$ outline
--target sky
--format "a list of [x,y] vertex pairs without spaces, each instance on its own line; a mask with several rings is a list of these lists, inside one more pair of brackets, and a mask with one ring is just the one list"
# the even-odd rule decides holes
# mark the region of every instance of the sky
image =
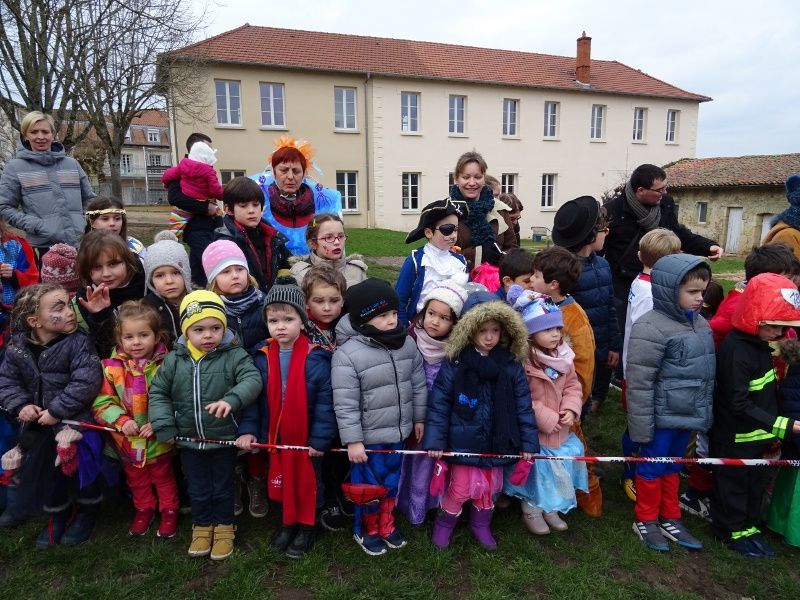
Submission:
[[697,157],[730,156],[800,152],[800,5],[790,0],[742,1],[701,0],[661,2],[618,0],[461,0],[407,0],[388,2],[381,0],[305,0],[299,4],[282,0],[192,0],[198,11],[206,10],[208,27],[198,34],[198,40],[245,24],[460,44],[575,57],[576,39],[584,30],[592,39],[592,59],[616,60],[688,91],[714,98],[700,106]]

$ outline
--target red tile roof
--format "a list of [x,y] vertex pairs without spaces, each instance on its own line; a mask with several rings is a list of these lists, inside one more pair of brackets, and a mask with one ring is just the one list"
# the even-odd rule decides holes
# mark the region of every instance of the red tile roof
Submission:
[[783,185],[788,176],[793,173],[800,173],[800,153],[776,155],[759,155],[735,157],[723,157],[680,160],[665,169],[668,175],[668,184],[670,188],[694,188],[765,185]]
[[[173,52],[173,57],[202,58],[212,62],[260,65],[296,69],[318,70],[440,80],[463,81],[514,86],[574,90],[584,89],[575,80],[576,58],[514,51],[406,40],[253,26],[248,24]],[[616,61],[592,60],[589,91],[641,96],[665,97],[703,102],[712,98],[683,90]]]
[[136,125],[158,127],[162,127],[166,128],[169,124],[167,112],[162,110],[151,109],[143,111],[141,115],[133,119],[131,124]]

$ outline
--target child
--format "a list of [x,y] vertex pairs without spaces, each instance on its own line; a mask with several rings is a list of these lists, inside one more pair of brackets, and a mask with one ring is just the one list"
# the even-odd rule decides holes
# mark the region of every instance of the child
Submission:
[[259,289],[266,293],[274,282],[280,270],[289,268],[288,261],[290,255],[285,245],[286,237],[261,219],[264,206],[264,195],[256,182],[246,177],[235,177],[225,187],[223,195],[224,214],[222,226],[215,231],[214,240],[229,240],[235,243],[246,257],[249,272],[255,277]]
[[302,287],[305,275],[312,267],[321,264],[329,264],[341,272],[345,279],[348,287],[366,279],[368,266],[363,260],[362,256],[357,254],[345,255],[345,242],[347,238],[342,219],[337,215],[329,213],[316,214],[306,228],[306,239],[311,251],[310,255],[294,257],[288,261],[292,264],[291,273]]
[[[452,330],[460,315],[467,296],[466,290],[456,282],[446,280],[438,283],[429,293],[421,312],[416,315],[409,329],[409,333],[416,342],[418,350],[422,356],[428,393],[432,391],[435,379],[444,361],[446,344]],[[398,508],[405,514],[412,525],[418,526],[423,524],[429,510],[438,507],[439,499],[429,493],[430,485],[434,470],[435,461],[430,456],[416,455],[403,457],[398,497]],[[418,449],[413,438],[409,440],[409,449]]]
[[89,202],[86,207],[86,216],[87,222],[84,235],[94,230],[107,230],[119,235],[127,244],[129,249],[141,259],[145,256],[146,250],[143,244],[136,238],[128,235],[126,210],[122,201],[113,197],[98,197]]
[[[454,328],[446,347],[447,358],[442,365],[429,398],[423,446],[432,458],[440,459],[444,449],[458,452],[512,454],[522,453],[523,459],[529,461],[539,448],[530,392],[522,365],[527,351],[527,338],[525,326],[520,317],[509,305],[497,300],[474,305],[489,294],[477,293],[468,297],[461,318]],[[504,465],[514,461],[510,459],[466,457],[448,457],[450,481],[441,500],[432,535],[433,543],[439,548],[447,548],[464,503],[471,500],[470,531],[485,550],[495,550],[497,545],[490,528],[494,505],[493,497],[502,487]]]
[[310,324],[305,315],[305,298],[292,277],[279,277],[267,295],[264,312],[271,338],[259,346],[255,361],[264,381],[264,399],[248,407],[239,426],[237,447],[250,452],[253,442],[310,446],[307,454],[297,451],[279,451],[271,456],[269,462],[269,498],[282,503],[282,525],[272,542],[273,549],[295,559],[300,558],[310,551],[314,543],[315,514],[324,495],[320,474],[321,456],[330,449],[337,434],[336,418],[333,411],[331,381],[331,351],[315,345],[307,334]]
[[60,285],[67,291],[71,298],[74,298],[79,286],[79,280],[76,271],[76,266],[77,250],[73,247],[63,243],[59,243],[50,247],[48,251],[42,256],[40,273],[41,283],[54,283]]
[[415,250],[405,259],[394,288],[400,299],[399,317],[402,324],[406,325],[421,311],[428,293],[441,281],[466,273],[466,259],[460,254],[453,250],[457,238],[459,222],[464,212],[448,198],[428,204],[422,211],[418,225],[406,238],[407,245],[426,237],[428,241],[424,246]]
[[[580,418],[583,393],[573,364],[574,352],[564,340],[562,313],[549,297],[514,285],[508,290],[508,300],[521,315],[527,329],[529,346],[525,367],[539,439],[540,453],[551,456],[584,456],[584,444],[569,428]],[[514,464],[505,468],[504,493],[522,499],[523,522],[530,532],[537,535],[549,534],[551,530],[565,531],[568,527],[559,515],[577,506],[576,488],[588,493],[588,476],[585,463],[572,461],[534,461],[531,472],[522,485],[513,481]]]
[[[399,450],[412,431],[418,441],[422,438],[427,397],[422,358],[398,318],[399,298],[388,282],[370,278],[349,288],[346,294],[348,313],[342,317],[337,326],[337,348],[332,361],[333,399],[341,442],[347,446],[349,459],[352,464],[351,482],[379,484],[388,488],[388,494],[377,505],[356,508],[354,539],[368,555],[382,555],[390,548],[402,548],[407,542],[395,527],[393,514],[401,465],[401,454],[367,454],[366,450],[378,449]],[[360,516],[363,511],[363,530]]]
[[96,230],[85,235],[79,248],[76,262],[77,270],[81,286],[76,294],[79,310],[96,344],[101,358],[110,357],[115,343],[115,330],[116,310],[125,301],[142,299],[144,295],[144,276],[141,263],[119,236],[108,231]]
[[12,307],[14,299],[20,288],[37,283],[39,275],[32,247],[25,239],[10,232],[4,220],[0,219],[0,349],[4,346],[9,326]]
[[[711,275],[709,266],[701,259],[690,255],[675,254],[662,257],[656,262],[651,272],[653,309],[636,320],[632,327],[627,367],[627,404],[628,428],[631,440],[640,445],[639,455],[645,457],[683,456],[693,431],[706,432],[712,423],[712,399],[714,391],[715,360],[712,334],[705,319],[699,315],[704,291]],[[647,547],[659,551],[669,551],[668,539],[685,548],[696,550],[702,549],[703,543],[688,532],[682,520],[679,499],[679,474],[682,465],[671,463],[640,463],[636,470],[636,497],[634,531]]]
[[518,248],[509,251],[501,258],[499,266],[499,273],[501,285],[496,294],[501,300],[506,301],[507,292],[510,286],[515,284],[527,289],[532,289],[532,284],[531,280],[534,269],[534,255],[522,248]]
[[142,536],[147,532],[153,520],[157,505],[161,516],[157,536],[171,538],[176,534],[179,506],[178,491],[172,467],[173,446],[156,440],[148,411],[148,389],[167,352],[159,315],[142,301],[128,301],[119,308],[116,324],[117,345],[113,357],[102,360],[104,377],[102,387],[92,407],[97,422],[119,431],[110,436],[120,460],[133,500],[135,515],[128,529],[130,535]]
[[149,413],[151,426],[159,442],[178,443],[183,471],[188,481],[193,527],[189,557],[210,556],[212,560],[223,560],[234,551],[234,472],[237,449],[210,443],[175,439],[181,437],[231,441],[235,440],[242,409],[254,401],[262,390],[262,379],[247,353],[235,343],[233,334],[225,328],[227,320],[222,300],[212,292],[201,290],[187,294],[180,306],[182,336],[168,355],[151,383]]
[[166,348],[171,349],[180,335],[179,308],[181,302],[191,289],[191,278],[189,258],[183,245],[179,243],[175,235],[169,231],[163,231],[156,234],[153,244],[147,248],[147,253],[143,262],[147,292],[143,299],[144,303],[156,310],[160,320],[160,330],[164,333]]
[[608,231],[608,222],[604,212],[592,196],[581,196],[562,205],[554,216],[553,239],[556,245],[564,247],[574,254],[582,264],[581,277],[572,292],[574,298],[586,312],[593,329],[596,347],[594,380],[588,412],[595,412],[606,398],[612,373],[618,362],[622,343],[614,302],[611,267],[607,261],[596,253],[602,251]]
[[308,270],[303,278],[302,289],[306,301],[307,317],[325,337],[328,345],[334,348],[336,336],[336,326],[342,312],[347,283],[342,273],[331,265],[326,263],[321,263]]
[[[720,345],[717,356],[717,386],[714,398],[714,425],[710,432],[710,457],[760,458],[776,439],[788,440],[800,433],[800,421],[783,416],[778,410],[776,387],[777,377],[771,354],[770,342],[784,337],[788,326],[800,326],[800,298],[796,286],[788,279],[776,274],[764,273],[749,279],[731,319],[733,328]],[[712,528],[715,536],[724,541],[729,548],[748,558],[774,557],[775,553],[762,539],[758,527],[761,517],[761,506],[767,483],[768,471],[762,468],[738,468],[722,467],[714,469],[714,493],[711,508]]]
[[87,431],[81,433],[59,422],[64,419],[91,421],[90,407],[100,388],[102,369],[89,337],[76,327],[76,318],[66,291],[56,284],[37,284],[22,289],[15,300],[13,319],[15,331],[0,370],[0,402],[2,408],[21,423],[20,435],[24,457],[19,475],[18,499],[20,506],[42,505],[50,517],[48,525],[36,539],[36,548],[45,549],[57,544],[76,545],[89,539],[94,527],[102,495],[97,469],[93,469],[92,461],[77,460],[76,443],[84,447],[86,456],[101,452],[102,442],[97,432]]

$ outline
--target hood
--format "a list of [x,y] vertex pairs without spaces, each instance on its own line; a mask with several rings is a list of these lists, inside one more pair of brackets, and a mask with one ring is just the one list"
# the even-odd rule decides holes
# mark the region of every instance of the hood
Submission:
[[800,293],[792,281],[780,275],[769,273],[765,273],[752,278],[747,284],[732,317],[732,324],[735,328],[752,335],[756,335],[760,324],[778,324],[795,326],[800,325]]
[[31,161],[44,166],[52,165],[66,157],[66,153],[63,145],[59,142],[53,141],[50,150],[40,152],[31,150],[29,146],[21,141],[17,143],[16,158]]
[[334,260],[325,259],[321,258],[312,252],[312,253],[305,255],[290,256],[288,262],[290,266],[300,263],[309,263],[312,267],[321,264],[329,264],[338,269],[342,269],[348,264],[354,264],[366,270],[366,264],[363,259],[363,255],[357,253],[346,255],[341,258]]
[[[448,358],[455,359],[463,349],[472,343],[472,339],[482,324],[490,320],[495,320],[501,324],[504,332],[500,342],[505,346],[521,361],[525,359],[528,349],[527,338],[528,334],[526,327],[519,314],[509,305],[496,299],[481,303],[467,310],[465,304],[465,311],[454,327],[447,342],[446,351]],[[337,326],[337,342],[340,329]]]
[[703,259],[692,255],[684,254],[675,254],[662,257],[655,264],[652,270],[651,277],[653,300],[653,308],[667,315],[672,319],[679,322],[688,322],[689,320],[684,311],[679,305],[678,300],[680,283],[688,271],[703,263]]

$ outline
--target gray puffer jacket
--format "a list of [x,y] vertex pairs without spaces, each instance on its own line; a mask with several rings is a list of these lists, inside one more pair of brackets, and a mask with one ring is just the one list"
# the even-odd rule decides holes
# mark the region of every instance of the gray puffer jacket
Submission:
[[47,247],[60,242],[77,247],[85,226],[84,207],[95,196],[87,177],[77,160],[67,156],[62,145],[56,141],[52,143],[51,150],[42,152],[34,151],[19,142],[17,146],[16,157],[7,163],[0,179],[0,214],[9,224],[24,231],[28,242],[35,247]]
[[401,348],[392,350],[355,330],[350,321],[349,315],[343,315],[336,328],[337,347],[332,359],[332,376],[333,400],[341,441],[345,445],[356,442],[367,444],[387,444],[403,442],[411,433],[413,423],[421,423],[426,420],[427,390],[422,358],[412,338],[408,337]]
[[706,320],[696,312],[691,318],[679,306],[678,299],[680,283],[687,272],[701,263],[702,259],[689,255],[677,254],[664,257],[657,261],[651,275],[654,308],[636,321],[631,330],[626,374],[628,426],[631,439],[636,442],[647,443],[653,439],[654,429],[679,429],[706,432],[712,424],[712,402],[714,390],[716,361],[712,333]]

